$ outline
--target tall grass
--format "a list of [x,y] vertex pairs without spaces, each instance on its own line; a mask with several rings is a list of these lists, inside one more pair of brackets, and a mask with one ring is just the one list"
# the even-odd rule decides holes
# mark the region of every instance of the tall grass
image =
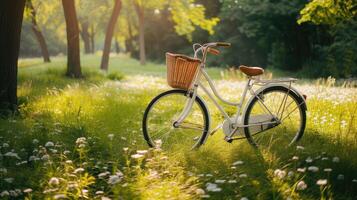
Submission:
[[[296,146],[288,148],[277,145],[268,150],[255,150],[244,140],[230,144],[225,142],[221,131],[209,137],[207,143],[199,150],[180,149],[174,152],[166,152],[148,148],[143,139],[141,131],[141,121],[143,112],[149,101],[157,94],[168,89],[165,79],[160,74],[164,74],[163,68],[148,67],[145,75],[137,75],[143,67],[137,67],[137,61],[121,57],[113,63],[129,67],[131,72],[123,70],[126,78],[119,80],[112,80],[91,65],[99,60],[89,57],[89,65],[84,67],[85,79],[75,80],[64,77],[64,60],[59,59],[48,65],[39,64],[36,60],[22,61],[19,78],[20,115],[0,120],[0,195],[2,199],[58,199],[62,198],[81,199],[85,198],[92,199],[196,199],[200,198],[221,199],[352,199],[356,197],[357,179],[357,159],[353,155],[357,154],[356,88],[350,86],[338,87],[328,81],[323,81],[298,84],[297,88],[308,96],[307,104],[308,108],[307,128],[301,142]],[[245,83],[238,80],[216,79],[217,86],[225,98],[237,101]],[[213,119],[213,127],[223,120],[211,102],[207,102]],[[115,66],[112,72],[117,73],[123,66]],[[211,69],[219,78],[219,70]],[[226,107],[231,114],[235,108]]]

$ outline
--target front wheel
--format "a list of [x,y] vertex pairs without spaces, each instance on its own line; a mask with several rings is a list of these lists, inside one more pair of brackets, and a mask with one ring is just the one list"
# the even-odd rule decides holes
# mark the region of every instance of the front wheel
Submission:
[[252,99],[247,107],[244,118],[244,123],[247,127],[244,128],[244,132],[247,139],[250,144],[256,147],[270,147],[274,144],[281,147],[290,145],[300,140],[303,135],[306,124],[306,107],[304,99],[294,91],[282,86],[272,86],[263,90]]
[[191,97],[187,93],[187,91],[181,90],[170,90],[159,95],[151,101],[145,111],[142,124],[143,134],[146,141],[150,147],[154,147],[160,145],[163,150],[171,150],[177,148],[196,148],[203,144],[206,138],[209,127],[209,117],[207,108],[200,97],[196,97],[195,101],[189,113],[182,123],[178,125],[175,123],[185,107],[186,103]]

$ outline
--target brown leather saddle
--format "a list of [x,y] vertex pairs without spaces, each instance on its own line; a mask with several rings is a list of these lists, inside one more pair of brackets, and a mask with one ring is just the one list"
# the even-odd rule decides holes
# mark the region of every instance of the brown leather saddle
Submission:
[[239,70],[248,76],[256,76],[260,75],[264,73],[264,69],[260,67],[253,67],[241,65],[239,66]]

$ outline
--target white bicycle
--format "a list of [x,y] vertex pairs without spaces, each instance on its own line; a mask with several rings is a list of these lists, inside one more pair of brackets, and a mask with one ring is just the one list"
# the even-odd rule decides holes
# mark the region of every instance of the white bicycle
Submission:
[[[188,146],[192,148],[196,148],[204,144],[208,136],[213,134],[222,127],[225,135],[224,139],[228,142],[246,138],[250,144],[256,147],[271,145],[275,143],[282,145],[290,145],[300,140],[303,135],[306,124],[306,97],[291,86],[297,79],[290,78],[273,80],[261,80],[259,75],[263,75],[264,71],[261,67],[239,66],[240,71],[247,75],[248,80],[239,102],[231,102],[221,97],[205,69],[207,52],[217,55],[221,52],[214,47],[229,47],[230,43],[215,42],[204,44],[193,44],[194,58],[183,55],[167,53],[166,58],[168,70],[167,75],[169,85],[176,89],[164,92],[155,97],[146,108],[143,119],[142,126],[144,137],[150,148],[160,144],[162,149],[170,149],[177,147]],[[216,127],[210,130],[210,115],[205,102],[198,94],[199,87],[219,110],[224,120]],[[236,115],[230,116],[214,97],[215,96],[223,103],[237,107]],[[202,77],[206,79],[212,92],[202,83]],[[245,102],[248,93],[252,96]],[[257,89],[253,89],[253,86],[261,86]]]

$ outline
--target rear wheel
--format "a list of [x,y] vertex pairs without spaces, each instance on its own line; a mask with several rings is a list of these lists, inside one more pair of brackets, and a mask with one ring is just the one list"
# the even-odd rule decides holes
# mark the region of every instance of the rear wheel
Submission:
[[196,97],[195,101],[188,115],[183,122],[179,126],[175,123],[185,107],[186,103],[190,98],[186,91],[182,90],[170,90],[159,95],[152,100],[145,111],[142,124],[144,137],[150,147],[154,147],[160,145],[163,150],[171,150],[177,148],[196,148],[203,144],[206,138],[209,127],[209,118],[207,109],[202,100],[198,97]]
[[300,140],[303,135],[306,124],[306,108],[305,101],[293,91],[283,86],[273,86],[265,89],[252,99],[247,108],[244,118],[244,124],[249,126],[244,128],[245,135],[249,143],[254,146],[269,147],[277,143],[280,146],[285,146],[290,145]]

